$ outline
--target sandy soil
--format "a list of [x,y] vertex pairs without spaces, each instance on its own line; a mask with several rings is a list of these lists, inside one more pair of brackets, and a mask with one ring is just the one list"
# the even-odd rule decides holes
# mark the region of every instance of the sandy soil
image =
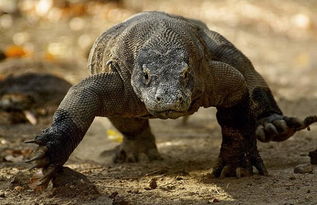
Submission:
[[[27,171],[28,165],[22,162],[31,156],[34,146],[22,142],[32,138],[48,125],[49,118],[34,126],[26,124],[0,126],[0,204],[214,204],[317,204],[317,172],[302,174],[294,174],[294,168],[299,164],[309,164],[308,152],[317,149],[317,125],[311,126],[311,131],[301,131],[289,140],[279,143],[258,143],[260,152],[269,171],[269,176],[265,177],[256,174],[252,177],[242,178],[211,179],[209,174],[218,154],[221,141],[220,130],[215,118],[215,108],[200,110],[190,118],[186,126],[182,125],[182,119],[172,120],[151,120],[151,126],[157,138],[158,147],[164,161],[118,164],[111,163],[114,149],[119,143],[107,137],[107,131],[114,129],[107,119],[97,117],[82,142],[71,156],[66,166],[80,173],[66,183],[60,180],[60,187],[49,187],[45,192],[34,192],[27,185],[32,172]],[[25,18],[18,18],[14,27],[0,30],[2,36],[0,46],[4,47],[14,42],[14,33],[27,33],[29,43],[33,43],[33,57],[20,61],[44,60],[40,57],[49,50],[53,55],[56,50],[48,49],[52,43],[59,49],[54,59],[60,68],[49,71],[63,76],[75,84],[87,74],[85,67],[85,54],[92,40],[103,30],[135,12],[142,10],[162,10],[204,20],[212,30],[218,31],[227,37],[251,59],[257,69],[268,81],[284,113],[288,115],[302,117],[312,114],[317,114],[317,40],[316,4],[312,1],[303,2],[294,0],[281,3],[272,0],[262,1],[206,1],[159,1],[146,1],[142,3],[135,0],[129,2],[123,10],[110,3],[99,9],[105,9],[106,14],[96,13],[84,16],[63,18],[59,21],[41,18],[30,26]],[[79,44],[80,39],[86,39],[87,43]],[[70,67],[72,61],[76,62],[76,66]],[[49,31],[52,36],[45,35]],[[81,22],[85,25],[80,29]]]

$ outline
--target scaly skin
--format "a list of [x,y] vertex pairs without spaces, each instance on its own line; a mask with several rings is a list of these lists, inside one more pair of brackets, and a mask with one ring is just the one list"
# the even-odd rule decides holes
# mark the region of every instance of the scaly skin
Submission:
[[56,172],[67,160],[69,156],[84,136],[95,116],[101,116],[108,117],[119,131],[125,136],[114,160],[116,162],[135,162],[142,156],[146,156],[151,160],[160,158],[155,144],[155,140],[148,123],[148,119],[155,118],[165,119],[186,116],[195,112],[201,107],[208,107],[213,106],[217,108],[217,118],[222,130],[223,140],[218,161],[212,174],[216,177],[237,176],[248,176],[252,174],[252,167],[255,166],[262,175],[268,174],[256,146],[256,138],[265,141],[273,140],[278,141],[286,139],[299,130],[307,127],[312,123],[317,121],[317,117],[313,116],[304,121],[284,116],[275,101],[267,85],[263,79],[254,69],[250,61],[228,41],[218,33],[209,30],[206,25],[199,21],[188,19],[159,12],[143,12],[109,29],[97,39],[91,51],[88,66],[92,75],[77,85],[71,88],[55,114],[53,124],[32,142],[39,144],[39,154],[35,158],[35,167],[43,169],[44,176],[40,180],[39,185],[46,185]]

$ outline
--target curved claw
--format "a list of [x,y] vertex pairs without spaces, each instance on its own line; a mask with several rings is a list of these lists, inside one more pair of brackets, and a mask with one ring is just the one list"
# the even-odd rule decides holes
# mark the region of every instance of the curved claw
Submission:
[[278,135],[279,134],[277,130],[273,124],[271,123],[265,123],[264,128],[264,129],[269,135],[273,137]]
[[36,163],[31,167],[27,170],[31,170],[35,168],[39,168],[47,166],[49,164],[49,160],[47,158],[43,158],[43,159],[37,161],[37,163]]
[[42,178],[39,179],[39,183],[36,185],[41,186],[48,184],[51,179],[53,174],[55,173],[56,169],[56,167],[54,166],[49,166],[47,169],[43,170],[44,174]]
[[34,164],[29,170],[36,168],[42,168],[41,171],[34,174],[29,185],[33,190],[42,190],[46,189],[50,181],[54,176],[57,170],[58,166],[53,164],[50,164],[50,160],[47,156],[48,147],[44,146],[40,146],[38,149],[37,154],[31,159],[26,162],[35,162]]
[[54,165],[50,165],[50,166],[45,169],[44,169],[40,172],[34,174],[29,185],[33,190],[44,190],[48,185],[50,181],[54,176],[55,172],[56,174],[57,169]]
[[262,158],[258,157],[257,157],[253,159],[252,162],[253,166],[257,169],[259,174],[261,175],[268,176],[268,172],[263,162]]
[[215,179],[216,178],[220,177],[222,171],[225,165],[224,161],[220,158],[219,157],[215,166],[212,171],[212,175]]
[[258,171],[259,175],[261,175],[268,176],[268,172],[259,153],[257,151],[253,153],[249,157],[245,158],[242,160],[238,160],[238,163],[234,163],[234,164],[227,162],[220,156],[217,161],[216,166],[213,168],[212,175],[214,178],[235,177],[241,178],[242,177],[248,177],[253,175],[253,165]]
[[32,159],[24,161],[27,163],[33,162],[34,160],[35,164],[29,168],[27,169],[30,170],[31,170],[35,168],[41,168],[45,167],[49,164],[49,160],[46,156],[46,151],[47,153],[48,149],[47,147],[39,147],[38,150],[38,152]]
[[222,170],[219,178],[223,178],[232,176],[232,174],[233,170],[231,166],[225,166]]
[[45,153],[49,150],[48,149],[47,147],[40,147],[38,150],[38,152],[32,159],[24,161],[27,163],[28,163],[38,160],[42,158],[47,154]]
[[40,143],[40,141],[38,140],[26,140],[28,141],[24,141],[24,143],[34,143],[39,145]]
[[113,160],[114,163],[120,163],[127,162],[132,163],[142,161],[148,161],[161,160],[163,159],[156,148],[148,149],[140,151],[141,150],[135,149],[130,149],[130,147],[126,147],[123,145],[121,145],[116,148],[117,149],[115,155],[112,160]]
[[24,161],[27,163],[29,163],[40,159],[44,156],[36,156],[31,159]]
[[[239,178],[244,177],[248,177],[253,175],[252,167],[250,168],[236,167],[236,168],[229,165],[223,167],[219,176],[217,177],[221,178],[230,177],[235,177]],[[216,177],[215,174],[214,177]]]
[[282,133],[287,132],[288,127],[286,122],[283,120],[277,120],[273,121],[273,123],[277,129],[279,133],[280,132]]
[[266,137],[264,130],[264,126],[263,125],[259,125],[256,129],[255,133],[258,139],[263,142],[267,142],[268,140]]

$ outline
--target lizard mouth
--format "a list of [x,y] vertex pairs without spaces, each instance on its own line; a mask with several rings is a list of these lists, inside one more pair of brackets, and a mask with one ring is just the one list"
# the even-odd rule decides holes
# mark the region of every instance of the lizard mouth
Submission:
[[184,116],[184,112],[173,110],[165,110],[163,111],[158,111],[160,112],[154,111],[149,111],[153,116],[163,119],[169,119],[167,118],[174,119],[175,119],[179,117]]

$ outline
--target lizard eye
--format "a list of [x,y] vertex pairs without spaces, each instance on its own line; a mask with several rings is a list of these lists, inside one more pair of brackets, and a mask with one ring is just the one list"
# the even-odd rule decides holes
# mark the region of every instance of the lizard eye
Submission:
[[150,77],[148,72],[146,71],[144,71],[143,74],[143,80],[145,85],[148,85],[150,82]]
[[144,72],[144,79],[147,81],[149,78],[149,76],[147,72]]
[[186,71],[184,71],[183,75],[184,79],[187,79],[189,74],[187,73],[189,73],[188,70]]
[[143,65],[143,78],[145,83],[148,84],[150,80],[149,71],[148,67],[147,69],[145,65]]

